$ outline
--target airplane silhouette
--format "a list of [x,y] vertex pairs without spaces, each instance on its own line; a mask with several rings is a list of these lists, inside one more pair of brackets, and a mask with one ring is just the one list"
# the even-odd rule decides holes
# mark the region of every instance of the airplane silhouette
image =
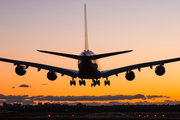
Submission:
[[76,55],[63,53],[40,50],[37,50],[37,51],[50,54],[62,56],[75,59],[78,60],[78,66],[79,72],[78,70],[74,70],[63,68],[47,65],[37,63],[21,61],[17,60],[2,58],[0,58],[0,61],[8,62],[13,63],[16,65],[15,71],[19,76],[25,75],[26,71],[26,69],[30,66],[38,68],[38,72],[42,69],[49,70],[47,74],[47,78],[52,81],[56,80],[57,78],[57,73],[61,73],[63,75],[61,76],[66,75],[72,77],[72,80],[70,80],[70,85],[76,85],[74,78],[80,78],[79,83],[80,87],[82,85],[86,86],[86,83],[84,79],[92,79],[92,82],[91,87],[98,85],[100,85],[100,78],[107,78],[104,82],[105,86],[110,84],[110,80],[109,82],[108,77],[114,75],[118,76],[118,73],[126,72],[125,76],[127,80],[132,81],[135,77],[135,73],[131,70],[138,69],[139,71],[144,67],[150,67],[152,70],[152,66],[157,65],[155,69],[155,73],[160,76],[164,74],[165,73],[165,69],[164,64],[167,63],[173,62],[180,61],[180,57],[178,58],[169,59],[156,61],[132,65],[104,71],[100,71],[99,66],[97,60],[98,59],[115,55],[131,52],[132,50],[121,51],[95,55],[93,52],[88,49],[88,45],[87,26],[86,7],[86,4],[84,4],[85,27],[85,49],[80,55]]

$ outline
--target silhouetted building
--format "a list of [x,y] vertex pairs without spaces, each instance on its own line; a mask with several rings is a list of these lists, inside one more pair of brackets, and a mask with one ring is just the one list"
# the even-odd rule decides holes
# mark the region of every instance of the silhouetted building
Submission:
[[39,103],[36,105],[23,105],[16,103],[12,104],[8,104],[5,102],[4,101],[3,106],[0,106],[0,110],[6,110],[24,112],[155,112],[159,111],[168,112],[180,112],[180,104],[176,105],[107,105],[93,106],[86,105],[79,103],[75,105],[70,105],[66,104],[60,105],[62,104],[56,104],[44,103],[46,104]]
[[38,106],[42,106],[42,103],[40,102],[39,101]]
[[17,103],[14,103],[13,106],[16,107],[21,107],[21,104]]
[[6,105],[6,102],[3,102],[3,107],[6,107],[7,103]]
[[45,107],[46,106],[50,105],[50,103],[44,103]]

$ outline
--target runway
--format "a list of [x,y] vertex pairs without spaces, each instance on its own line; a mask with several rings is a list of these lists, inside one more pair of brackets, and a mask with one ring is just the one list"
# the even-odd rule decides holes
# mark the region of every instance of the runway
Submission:
[[168,113],[162,112],[101,112],[99,113],[87,113],[89,114],[73,113],[68,114],[60,113],[61,114],[55,113],[48,113],[50,114],[45,113],[37,114],[33,113],[26,115],[28,114],[22,114],[14,116],[10,116],[10,115],[2,117],[0,117],[1,120],[93,120],[108,120],[113,119],[118,120],[118,119],[122,120],[135,119],[139,119],[143,120],[145,119],[166,120],[176,120],[180,119],[179,112],[166,112]]

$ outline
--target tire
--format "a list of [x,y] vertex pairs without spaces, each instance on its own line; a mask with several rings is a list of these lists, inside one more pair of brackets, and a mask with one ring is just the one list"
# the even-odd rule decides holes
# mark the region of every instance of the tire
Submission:
[[97,83],[100,87],[100,80],[98,80]]
[[85,80],[84,79],[83,81],[84,87],[86,84]]

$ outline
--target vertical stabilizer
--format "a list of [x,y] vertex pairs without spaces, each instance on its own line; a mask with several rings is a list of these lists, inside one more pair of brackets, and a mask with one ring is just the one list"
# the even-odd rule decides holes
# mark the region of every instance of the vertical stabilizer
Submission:
[[88,41],[87,28],[87,22],[86,9],[86,4],[84,4],[84,10],[85,24],[85,51],[88,51]]

